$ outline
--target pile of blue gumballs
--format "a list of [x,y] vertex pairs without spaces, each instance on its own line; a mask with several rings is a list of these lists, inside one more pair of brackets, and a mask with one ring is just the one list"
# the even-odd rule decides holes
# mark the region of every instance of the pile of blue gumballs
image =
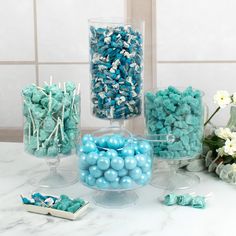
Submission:
[[152,162],[152,148],[148,141],[140,140],[133,137],[125,137],[119,134],[110,134],[97,137],[87,134],[83,136],[81,144],[78,151],[79,158],[80,180],[87,186],[98,189],[130,189],[147,184],[151,178]]

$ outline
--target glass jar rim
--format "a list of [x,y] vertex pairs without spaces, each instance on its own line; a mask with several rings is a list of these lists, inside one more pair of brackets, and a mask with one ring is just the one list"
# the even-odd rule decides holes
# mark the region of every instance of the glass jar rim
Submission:
[[133,23],[137,23],[144,24],[144,20],[140,19],[131,18],[123,17],[125,18],[119,17],[94,17],[96,18],[92,18],[88,19],[89,24],[104,24],[106,23],[112,25],[128,25]]
[[191,86],[184,87],[182,86],[165,86],[167,87],[162,86],[164,87],[159,87],[151,89],[149,89],[145,91],[144,90],[144,94],[149,93],[147,92],[152,92],[152,93],[160,91],[162,91],[169,88],[169,87],[173,87],[180,91],[181,92],[182,92],[188,88],[189,87],[191,87],[193,90],[194,91],[198,90],[200,92],[201,96],[204,96],[205,94],[205,92],[201,90]]

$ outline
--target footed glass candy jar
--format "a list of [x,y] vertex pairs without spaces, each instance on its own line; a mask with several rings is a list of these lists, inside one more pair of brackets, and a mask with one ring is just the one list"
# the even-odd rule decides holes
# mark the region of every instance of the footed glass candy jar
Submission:
[[151,178],[152,168],[152,148],[149,142],[144,140],[145,139],[135,137],[125,129],[116,127],[111,127],[102,129],[92,134],[87,134],[82,137],[82,141],[79,150],[79,161],[80,179],[83,184],[99,191],[92,197],[97,204],[109,207],[121,207],[128,204],[134,203],[137,199],[136,193],[132,191],[128,191],[148,184]]
[[89,40],[90,50],[90,64],[91,86],[91,93],[92,111],[93,115],[99,118],[113,120],[122,120],[135,117],[141,114],[142,81],[143,59],[143,34],[144,24],[145,23],[120,19],[99,19],[89,19],[89,28],[90,36]]
[[23,104],[24,128],[24,144],[26,152],[38,158],[46,160],[50,170],[49,175],[44,171],[34,174],[29,180],[31,184],[43,187],[61,187],[75,182],[77,178],[76,170],[70,169],[57,170],[59,165],[63,157],[70,157],[67,162],[74,166],[73,162],[76,162],[76,149],[80,134],[80,95],[74,83],[70,82],[64,83],[64,87],[60,89],[60,85],[54,84],[52,82],[48,85],[46,82],[45,86],[40,87],[35,85],[30,85],[22,90]]
[[[145,93],[145,117],[146,129],[148,134],[171,134],[175,136],[175,142],[171,143],[156,143],[154,147],[154,153],[157,158],[168,161],[171,170],[166,172],[161,176],[160,172],[154,175],[152,183],[154,185],[165,188],[185,188],[193,185],[199,181],[199,178],[188,173],[181,173],[176,171],[180,160],[184,160],[196,158],[202,153],[202,145],[204,126],[204,108],[202,100],[203,93],[202,92],[191,87],[181,89],[170,86],[168,88],[158,89],[155,91],[149,91]],[[186,178],[182,176],[186,174]]]

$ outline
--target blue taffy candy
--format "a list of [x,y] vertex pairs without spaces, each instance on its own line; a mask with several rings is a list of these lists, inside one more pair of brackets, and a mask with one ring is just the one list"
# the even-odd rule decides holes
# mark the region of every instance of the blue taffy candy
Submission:
[[197,196],[193,197],[191,202],[191,206],[194,208],[204,209],[206,206],[206,204],[205,197],[201,196]]
[[164,204],[168,206],[171,206],[176,204],[177,202],[177,195],[173,193],[172,193],[165,195],[164,200]]
[[185,195],[179,195],[177,198],[177,203],[178,205],[187,206],[191,205],[192,200],[192,196],[188,194],[183,194]]

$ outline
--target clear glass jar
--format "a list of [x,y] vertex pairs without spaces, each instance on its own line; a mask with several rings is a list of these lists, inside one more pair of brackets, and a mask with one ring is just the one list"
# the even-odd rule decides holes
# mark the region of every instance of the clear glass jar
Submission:
[[143,59],[144,23],[145,22],[120,19],[110,19],[99,18],[89,20],[89,32],[90,60],[91,90],[92,114],[98,118],[112,120],[119,120],[126,119],[138,116],[141,114],[142,83]]
[[175,136],[175,142],[171,143],[155,143],[154,154],[159,158],[175,160],[188,159],[196,158],[198,156],[202,153],[202,145],[204,130],[204,108],[202,100],[203,93],[200,91],[190,87],[186,88],[177,88],[170,86],[168,88],[158,89],[155,91],[149,91],[145,93],[145,102],[144,102],[146,130],[148,134],[171,134]]
[[91,134],[87,134],[82,137],[80,147],[78,151],[79,161],[80,181],[85,185],[90,188],[97,190],[97,192],[93,194],[93,199],[96,204],[106,207],[123,207],[134,203],[138,198],[137,194],[132,190],[147,185],[150,181],[152,176],[153,142],[171,142],[173,137],[166,135],[152,136],[148,137],[134,136],[126,129],[118,127],[111,127],[107,128],[101,129]]
[[41,87],[35,85],[31,85],[22,90],[24,125],[23,133],[25,151],[34,156],[40,158],[45,159],[50,170],[49,176],[44,172],[40,173],[36,176],[31,178],[30,182],[34,185],[46,187],[57,187],[67,185],[71,182],[74,182],[75,177],[70,174],[75,174],[72,169],[60,175],[57,171],[61,159],[65,157],[74,156],[76,159],[76,148],[79,141],[80,133],[80,96],[74,83],[70,82],[65,82],[63,90],[56,84],[52,84]]

